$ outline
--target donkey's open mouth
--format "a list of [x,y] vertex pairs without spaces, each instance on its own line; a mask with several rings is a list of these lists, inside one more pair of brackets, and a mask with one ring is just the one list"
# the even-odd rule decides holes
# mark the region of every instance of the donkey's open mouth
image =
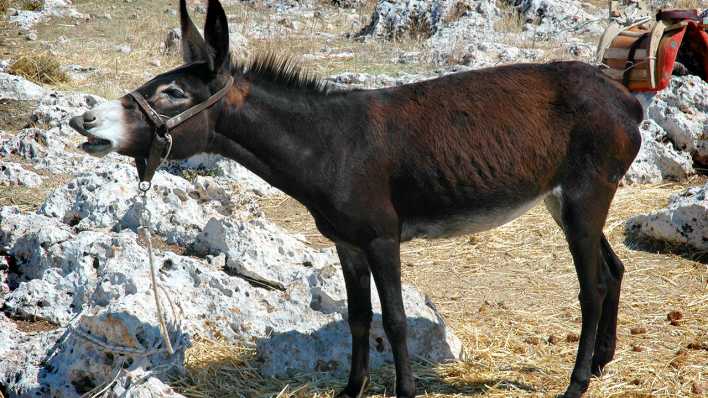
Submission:
[[97,137],[86,129],[91,127],[85,125],[84,122],[83,117],[79,116],[70,119],[69,125],[75,130],[87,138],[86,142],[82,143],[79,147],[86,152],[95,156],[104,156],[110,152],[113,147],[113,143],[109,140]]
[[81,148],[85,151],[89,153],[95,154],[102,153],[106,153],[110,151],[112,147],[112,145],[110,141],[103,139],[92,137],[89,136],[86,143],[81,144]]
[[86,141],[79,146],[83,151],[91,155],[98,156],[106,156],[113,148],[113,143],[109,140],[97,137],[87,130],[81,116],[71,118],[68,125],[86,138]]
[[120,101],[109,101],[80,116],[73,117],[70,121],[69,125],[80,134],[87,137],[87,141],[80,145],[80,148],[89,154],[94,156],[101,157],[106,155],[117,148],[124,138],[123,129],[123,108]]

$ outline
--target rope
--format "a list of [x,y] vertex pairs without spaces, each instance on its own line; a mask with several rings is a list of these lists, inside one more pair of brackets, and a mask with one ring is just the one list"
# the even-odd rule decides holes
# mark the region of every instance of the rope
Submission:
[[[141,192],[136,198],[137,211],[139,222],[138,232],[142,236],[146,243],[149,257],[151,284],[151,289],[155,299],[156,309],[156,313],[159,324],[160,332],[163,342],[163,347],[148,349],[139,349],[113,344],[91,334],[91,332],[82,330],[78,325],[80,314],[78,314],[71,320],[67,326],[67,330],[71,332],[71,335],[81,338],[96,346],[99,350],[107,352],[138,357],[144,357],[153,355],[165,351],[172,355],[178,350],[184,347],[181,341],[173,345],[169,335],[168,329],[163,312],[163,308],[160,297],[159,290],[163,293],[168,302],[170,308],[172,312],[173,319],[177,319],[177,311],[174,304],[165,288],[159,285],[157,281],[157,271],[155,264],[151,239],[151,235],[149,229],[150,217],[149,212],[145,215],[147,200],[147,193],[150,187],[150,185],[140,187]],[[142,197],[142,203],[137,203],[138,196]],[[181,306],[176,306],[181,310]]]
[[158,290],[157,273],[154,261],[153,251],[151,239],[151,235],[149,229],[149,211],[146,217],[142,217],[146,210],[147,206],[147,190],[141,190],[140,195],[142,199],[142,204],[139,208],[139,217],[140,225],[138,230],[145,240],[147,247],[149,259],[151,280],[151,288],[155,299],[156,311],[161,333],[167,351],[171,356],[175,352],[172,345],[165,322]]
[[[150,223],[150,215],[147,211],[147,194],[151,186],[149,183],[145,184],[140,183],[139,187],[140,193],[134,198],[139,222],[138,233],[146,242],[149,258],[151,282],[151,289],[155,299],[156,312],[163,343],[163,347],[148,349],[139,349],[110,343],[84,330],[78,325],[82,312],[77,313],[67,324],[67,331],[60,340],[62,343],[71,336],[85,340],[95,346],[98,350],[116,354],[137,357],[146,357],[166,351],[170,356],[184,347],[183,340],[179,340],[173,345],[168,333],[159,292],[163,292],[172,312],[173,319],[178,320],[177,311],[174,304],[165,288],[159,285],[157,281],[157,276],[149,227]],[[116,382],[124,370],[124,359],[112,369],[116,371],[111,380],[94,388],[90,391],[82,395],[82,398],[96,398],[105,395]],[[133,380],[131,385],[135,386],[143,383],[159,368],[170,369],[175,363],[171,363],[167,366],[159,366],[154,368],[138,380]],[[138,196],[142,197],[142,203],[138,203]],[[182,307],[177,303],[177,308],[183,312]],[[3,398],[2,392],[0,392],[0,398]]]

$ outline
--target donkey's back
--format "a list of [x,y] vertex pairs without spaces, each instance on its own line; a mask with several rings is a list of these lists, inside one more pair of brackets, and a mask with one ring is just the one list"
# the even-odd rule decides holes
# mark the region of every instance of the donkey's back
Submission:
[[498,226],[522,214],[556,188],[596,179],[616,183],[627,170],[639,149],[640,137],[637,127],[642,118],[641,104],[620,85],[608,79],[596,67],[576,62],[561,62],[549,64],[523,64],[460,73],[433,80],[372,92],[369,107],[369,116],[376,136],[380,136],[385,156],[372,151],[372,160],[381,159],[395,162],[390,176],[392,201],[403,224],[403,240],[417,236],[438,237],[463,232],[477,232]]

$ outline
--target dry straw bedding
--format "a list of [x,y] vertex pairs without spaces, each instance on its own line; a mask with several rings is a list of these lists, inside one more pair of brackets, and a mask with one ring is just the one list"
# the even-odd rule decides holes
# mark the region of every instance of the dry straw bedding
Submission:
[[[466,353],[464,362],[440,365],[417,363],[415,367],[420,395],[441,397],[483,396],[496,397],[522,396],[535,397],[554,396],[565,389],[574,362],[580,323],[577,279],[562,233],[541,205],[517,220],[493,231],[451,239],[430,241],[418,240],[402,245],[403,278],[430,295],[450,326],[464,343]],[[618,328],[619,342],[615,358],[601,378],[592,380],[587,397],[677,397],[706,395],[708,388],[708,304],[706,254],[641,242],[630,242],[624,237],[623,222],[631,216],[663,207],[671,193],[703,182],[695,179],[692,183],[620,188],[616,196],[605,229],[611,243],[627,268],[623,285]],[[188,376],[180,382],[179,391],[191,397],[279,396],[284,397],[330,397],[345,380],[324,373],[297,375],[287,379],[265,379],[256,372],[252,350],[221,341],[198,340],[187,352]],[[325,246],[327,241],[319,237],[308,213],[291,198],[277,197],[262,202],[266,215],[288,230],[305,234],[316,246]],[[389,366],[372,374],[372,396],[394,391],[393,369]]]

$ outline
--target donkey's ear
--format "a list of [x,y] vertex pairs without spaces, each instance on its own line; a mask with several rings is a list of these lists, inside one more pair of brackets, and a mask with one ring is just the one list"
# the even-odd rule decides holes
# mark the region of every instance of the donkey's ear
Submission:
[[187,7],[186,0],[180,0],[180,18],[182,38],[181,42],[183,61],[187,63],[202,61],[210,62],[210,59],[208,55],[207,45],[196,27],[189,16]]
[[208,8],[205,25],[205,37],[211,60],[210,65],[213,66],[212,70],[218,72],[226,66],[225,61],[229,60],[229,33],[227,17],[222,6],[218,0],[209,0],[208,4]]

